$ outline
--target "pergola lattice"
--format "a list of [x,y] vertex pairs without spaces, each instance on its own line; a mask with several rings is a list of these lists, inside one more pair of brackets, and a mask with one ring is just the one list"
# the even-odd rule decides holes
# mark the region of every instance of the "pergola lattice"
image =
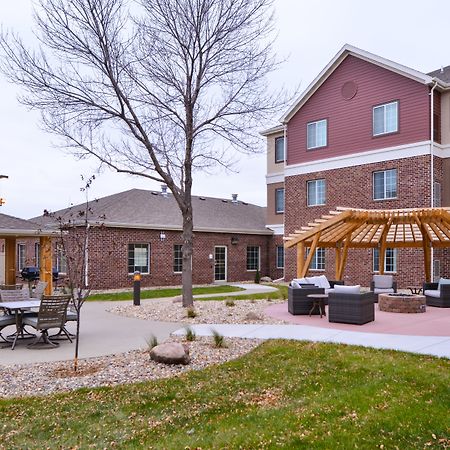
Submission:
[[[335,211],[323,216],[285,238],[285,248],[297,247],[297,277],[305,277],[317,248],[335,248],[336,254],[336,279],[341,280],[343,275],[349,248],[379,248],[379,259],[383,262],[387,248],[422,248],[424,253],[424,261],[426,281],[431,281],[431,248],[450,247],[450,207],[436,208],[380,210],[369,210],[345,208],[338,207]],[[305,250],[308,246],[310,251],[305,261]],[[380,263],[380,274],[384,272],[384,265]]]

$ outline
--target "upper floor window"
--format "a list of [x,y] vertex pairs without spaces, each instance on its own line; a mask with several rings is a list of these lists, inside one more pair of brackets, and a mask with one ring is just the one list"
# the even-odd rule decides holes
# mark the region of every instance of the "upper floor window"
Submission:
[[327,146],[327,119],[322,120],[308,123],[307,126],[307,149],[312,149]]
[[393,102],[373,107],[373,135],[376,136],[389,133],[398,132],[398,101]]
[[284,137],[279,137],[275,139],[275,163],[277,163],[284,162],[285,158],[285,141]]
[[277,246],[276,249],[276,268],[279,269],[283,269],[284,267],[284,246]]
[[397,198],[397,169],[389,169],[391,170],[379,171],[373,172],[373,199],[376,200],[394,199]]
[[275,211],[277,214],[282,213],[284,213],[284,207],[285,189],[283,188],[277,188],[279,189],[275,189]]
[[[397,272],[397,249],[393,248],[386,248],[384,260],[384,272],[393,273]],[[373,252],[373,272],[379,272],[379,249],[374,247]]]
[[317,180],[307,181],[307,205],[310,206],[325,205],[326,199],[326,185],[324,179]]
[[180,244],[175,244],[174,247],[174,252],[173,269],[174,273],[181,273],[182,271],[182,245]]
[[247,270],[250,271],[255,271],[260,269],[260,248],[257,246],[248,246],[247,249]]
[[128,244],[128,274],[133,274],[136,270],[143,274],[148,274],[150,270],[150,248],[149,244]]

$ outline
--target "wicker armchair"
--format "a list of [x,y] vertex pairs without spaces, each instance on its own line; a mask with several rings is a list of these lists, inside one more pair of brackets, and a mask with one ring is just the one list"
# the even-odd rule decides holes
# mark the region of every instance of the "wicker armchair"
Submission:
[[439,290],[438,287],[439,287],[438,283],[423,283],[423,291],[426,298],[426,304],[429,306],[448,308],[450,307],[450,284],[441,284]]
[[[308,315],[313,305],[313,299],[306,297],[310,294],[323,294],[325,289],[317,287],[313,285],[303,285],[303,287],[299,288],[288,287],[288,312],[294,315]],[[319,314],[319,311],[315,310],[312,314]]]
[[329,322],[356,324],[361,325],[373,321],[375,316],[374,309],[374,305],[377,295],[371,292],[355,294],[351,293],[342,293],[330,292],[328,299],[328,314]]
[[376,294],[385,293],[397,293],[397,283],[394,279],[393,275],[374,275],[373,280],[370,284],[370,290]]
[[37,317],[24,317],[23,324],[31,326],[37,330],[41,331],[41,335],[32,343],[27,346],[30,348],[54,348],[59,346],[59,343],[53,342],[49,339],[48,330],[52,328],[64,328],[67,307],[71,297],[68,295],[64,295],[60,296],[43,296],[41,302]]
[[2,330],[6,327],[10,325],[16,325],[16,320],[14,316],[10,315],[1,315],[0,318],[0,339],[5,342],[8,342],[3,336],[1,333]]

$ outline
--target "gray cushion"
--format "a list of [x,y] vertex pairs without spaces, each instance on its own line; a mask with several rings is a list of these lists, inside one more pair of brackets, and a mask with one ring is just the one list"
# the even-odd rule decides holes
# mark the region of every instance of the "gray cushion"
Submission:
[[29,325],[33,327],[36,327],[38,322],[38,317],[33,317],[25,316],[23,319],[23,324],[25,325]]
[[388,288],[392,288],[393,284],[393,276],[391,275],[375,275],[373,276],[374,286],[377,288],[386,289]]
[[436,298],[440,298],[440,290],[425,290],[424,293],[427,296]]
[[341,285],[336,284],[334,287],[334,292],[337,293],[356,294],[360,294],[360,285],[351,286]]
[[440,278],[438,285],[438,289],[440,289],[440,286],[444,284],[450,284],[450,279]]
[[392,288],[379,288],[375,287],[374,289],[374,293],[378,294],[383,293],[394,293],[394,289]]
[[16,323],[15,316],[0,316],[0,326],[1,328],[5,327],[9,325],[12,325]]

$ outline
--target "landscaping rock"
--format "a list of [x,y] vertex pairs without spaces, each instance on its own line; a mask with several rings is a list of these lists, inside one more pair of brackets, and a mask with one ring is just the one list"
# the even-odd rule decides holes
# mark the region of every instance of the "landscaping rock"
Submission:
[[260,321],[264,318],[258,314],[254,312],[250,311],[250,312],[246,314],[245,319],[245,320],[254,321]]
[[150,352],[150,358],[155,361],[166,364],[189,364],[190,360],[189,352],[188,348],[179,343],[173,342],[158,345],[152,348]]
[[270,277],[266,276],[262,277],[260,280],[261,282],[265,282],[269,283],[273,281],[272,280]]

